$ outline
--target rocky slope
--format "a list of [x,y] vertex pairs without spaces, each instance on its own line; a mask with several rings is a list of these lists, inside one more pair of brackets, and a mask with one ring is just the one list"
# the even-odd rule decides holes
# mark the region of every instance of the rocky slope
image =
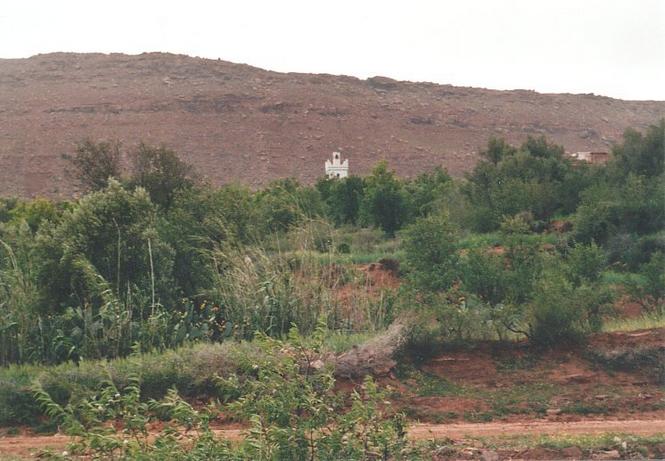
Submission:
[[478,152],[490,136],[502,136],[517,144],[529,135],[545,135],[571,150],[607,150],[628,126],[641,128],[665,116],[665,101],[625,101],[592,95],[544,94],[524,90],[500,91],[424,83],[398,82],[381,76],[365,80],[344,76],[280,73],[222,61],[156,53],[135,56],[57,53],[13,60],[0,59],[0,194],[65,196],[73,192],[63,173],[62,153],[71,152],[75,143],[83,137],[120,139],[130,150],[139,140],[173,147],[215,185],[236,180],[256,187],[278,177],[293,176],[308,182],[323,174],[323,162],[335,148],[349,156],[352,173],[366,173],[377,160],[385,159],[402,175],[412,175],[436,165],[443,165],[455,176],[473,167]]

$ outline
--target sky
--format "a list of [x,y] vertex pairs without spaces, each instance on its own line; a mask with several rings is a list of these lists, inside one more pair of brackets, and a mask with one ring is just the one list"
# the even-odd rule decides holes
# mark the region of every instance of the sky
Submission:
[[244,63],[274,71],[343,74],[365,78],[379,74],[397,79],[500,89],[529,89],[541,92],[592,93],[624,99],[665,100],[665,0],[404,0],[400,1],[384,0],[295,0],[179,1],[159,0],[0,0],[0,58],[21,58],[47,52],[118,52],[134,54],[156,50]]

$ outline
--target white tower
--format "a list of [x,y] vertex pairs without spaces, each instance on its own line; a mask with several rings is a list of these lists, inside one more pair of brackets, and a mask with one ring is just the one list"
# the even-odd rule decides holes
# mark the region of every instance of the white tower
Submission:
[[344,178],[348,177],[348,169],[349,171],[348,159],[345,159],[342,163],[341,158],[341,154],[338,152],[333,152],[332,160],[325,160],[325,173],[328,178]]

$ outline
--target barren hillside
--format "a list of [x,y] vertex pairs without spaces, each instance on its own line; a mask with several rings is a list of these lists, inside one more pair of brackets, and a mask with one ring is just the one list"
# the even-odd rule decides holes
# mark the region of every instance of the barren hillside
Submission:
[[83,137],[120,139],[129,149],[141,140],[151,143],[163,143],[177,150],[214,184],[237,181],[256,186],[278,177],[291,176],[310,182],[322,174],[324,161],[334,148],[349,156],[352,173],[366,173],[377,160],[386,159],[403,175],[412,175],[435,165],[443,165],[455,176],[473,167],[478,151],[493,134],[518,143],[530,134],[544,134],[571,150],[607,150],[627,126],[643,127],[665,116],[665,102],[625,101],[591,95],[541,94],[530,91],[499,91],[424,83],[398,82],[381,76],[365,80],[343,76],[277,73],[228,62],[157,53],[136,56],[58,53],[17,60],[0,60],[0,194],[35,195],[68,195],[72,190],[63,176],[61,154],[71,151],[75,143]]

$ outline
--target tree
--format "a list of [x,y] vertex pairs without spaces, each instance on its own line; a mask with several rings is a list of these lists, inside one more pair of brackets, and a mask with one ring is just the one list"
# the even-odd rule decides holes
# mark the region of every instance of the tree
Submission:
[[152,202],[166,209],[170,207],[178,191],[190,188],[195,184],[195,178],[193,167],[179,158],[176,152],[164,146],[156,147],[141,143],[132,157],[132,176],[130,180],[130,185],[143,187],[149,194]]
[[587,185],[577,174],[570,174],[573,165],[564,157],[562,147],[548,142],[544,137],[529,137],[518,150],[508,145],[503,140],[491,139],[486,150],[482,154],[483,160],[478,163],[471,174],[467,175],[467,181],[462,190],[471,204],[472,221],[476,230],[483,232],[494,230],[498,227],[503,216],[509,216],[524,212],[531,212],[537,220],[547,220],[559,210],[574,208],[579,197],[579,190]]
[[255,235],[256,214],[251,192],[246,188],[235,185],[227,185],[216,190],[196,187],[179,192],[165,217],[159,221],[159,234],[175,250],[174,267],[174,278],[185,297],[194,298],[210,288],[214,275],[210,260],[210,251],[225,245],[249,244]]
[[346,178],[323,178],[317,182],[316,187],[327,206],[327,214],[336,225],[347,224],[356,224],[359,217],[361,204],[364,196],[364,183],[363,178],[356,176],[350,176]]
[[665,158],[665,119],[661,119],[658,124],[649,126],[645,134],[643,134],[633,129],[627,129],[624,134],[624,138],[623,143],[616,145],[613,150],[613,160],[611,165],[614,170],[615,175],[623,177],[630,173],[650,177],[660,176],[664,172]]
[[410,279],[420,289],[425,289],[430,291],[445,290],[451,286],[457,277],[458,265],[457,242],[456,233],[445,215],[431,215],[420,219],[403,231],[403,245],[406,255],[406,264],[410,271]]
[[78,144],[73,155],[67,154],[62,156],[68,161],[69,167],[66,171],[67,175],[78,183],[78,185],[85,192],[101,190],[107,186],[109,178],[113,178],[120,179],[121,171],[121,158],[120,143],[117,141],[107,141],[95,142],[90,139],[85,139]]
[[366,178],[365,195],[361,207],[361,213],[366,223],[378,226],[391,237],[402,227],[408,214],[407,202],[403,188],[401,183],[392,170],[388,170],[388,166],[385,161],[381,161],[374,168],[371,175]]
[[126,299],[133,296],[149,296],[154,289],[156,302],[168,302],[172,300],[173,281],[171,276],[172,250],[158,236],[156,230],[156,210],[146,192],[140,188],[133,191],[125,190],[118,181],[112,180],[106,189],[85,195],[71,211],[65,212],[57,225],[41,227],[38,233],[35,253],[37,264],[37,284],[40,288],[43,310],[57,311],[68,306],[100,306],[106,290],[115,297]]
[[485,160],[497,166],[502,159],[513,155],[516,153],[516,149],[510,145],[502,138],[491,137],[488,143],[486,150],[480,152],[480,156]]
[[406,183],[406,188],[409,198],[409,207],[411,214],[417,217],[428,215],[438,209],[442,208],[443,202],[447,194],[452,187],[452,179],[445,170],[438,166],[431,172],[422,173],[413,180]]
[[318,189],[313,187],[304,187],[294,178],[286,178],[271,182],[268,187],[258,192],[255,196],[255,204],[261,225],[263,233],[287,231],[291,227],[302,222],[306,219],[324,215],[324,204]]

